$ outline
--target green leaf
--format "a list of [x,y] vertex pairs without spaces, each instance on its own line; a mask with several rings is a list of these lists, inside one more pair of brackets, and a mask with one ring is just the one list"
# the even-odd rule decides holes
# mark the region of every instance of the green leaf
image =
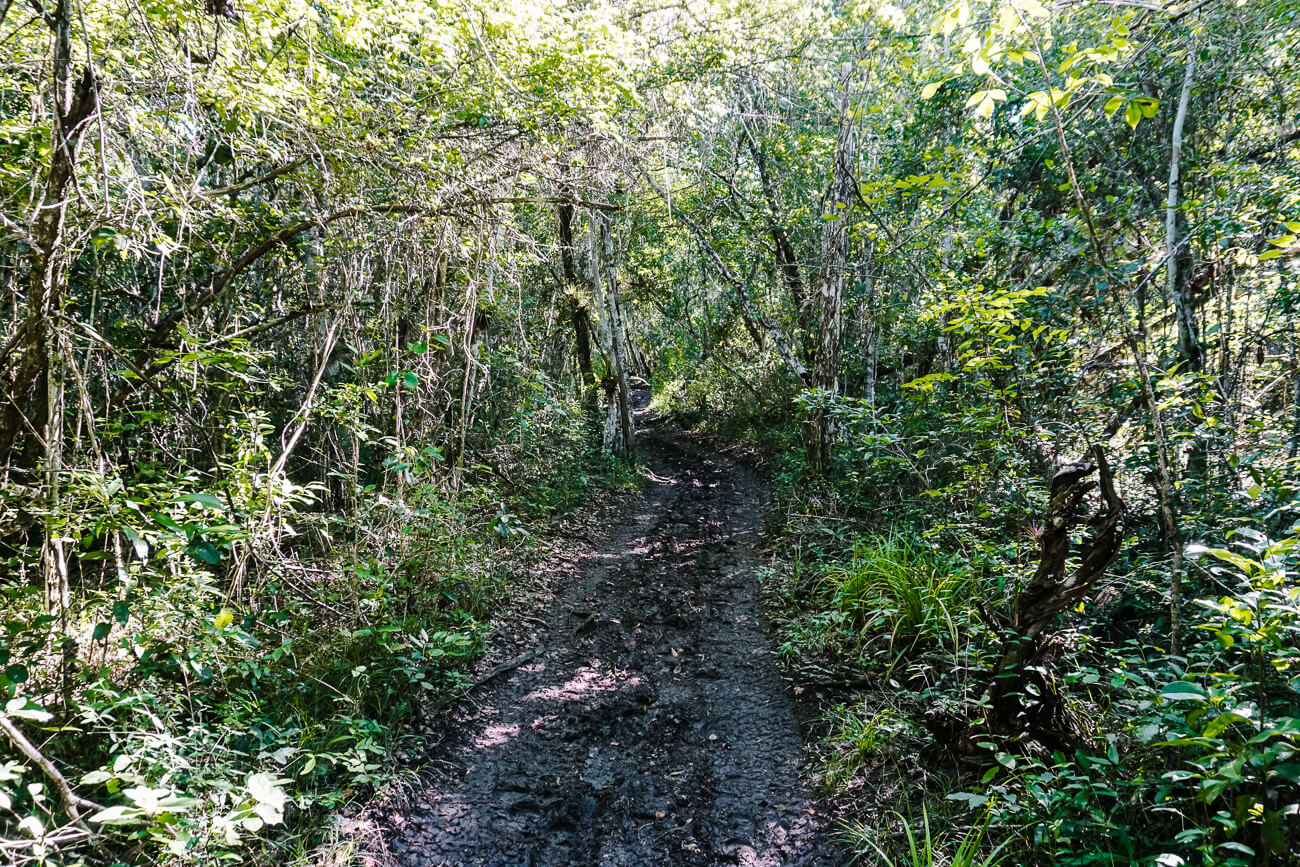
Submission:
[[1236,566],[1250,576],[1261,569],[1260,564],[1235,552],[1221,548],[1205,548],[1194,546],[1189,546],[1189,551],[1194,549],[1199,553],[1204,553]]
[[946,81],[945,79],[940,81],[932,82],[924,86],[921,93],[922,100],[928,101],[934,97]]
[[206,541],[201,541],[192,547],[192,553],[199,558],[210,565],[216,565],[220,563],[222,558],[221,552],[212,544]]
[[196,492],[181,496],[180,500],[197,504],[205,508],[216,510],[221,510],[223,507],[221,500],[213,494],[201,492]]
[[159,812],[172,813],[185,812],[198,806],[200,802],[197,798],[178,796],[173,795],[168,797],[161,798],[156,805]]
[[136,807],[119,805],[107,808],[89,817],[88,821],[100,824],[117,825],[137,823],[144,818],[144,811]]
[[975,810],[987,803],[989,799],[987,796],[974,793],[964,792],[958,792],[946,796],[946,800],[952,800],[962,802],[966,804],[968,810]]
[[1125,111],[1125,122],[1132,128],[1136,128],[1142,119],[1142,111],[1140,106],[1135,102],[1130,102]]
[[228,609],[222,609],[213,620],[213,628],[220,632],[230,626],[234,619],[233,613]]
[[113,603],[112,610],[114,618],[119,624],[127,624],[130,614],[129,604],[123,600],[118,600]]
[[1108,118],[1113,116],[1124,103],[1123,97],[1117,95],[1108,100],[1104,107],[1105,114]]
[[38,722],[48,722],[53,716],[39,705],[26,698],[20,697],[9,700],[6,705],[5,712],[8,716],[21,719],[26,719]]
[[1235,852],[1250,858],[1254,858],[1257,853],[1252,847],[1235,841],[1229,841],[1219,844],[1218,848]]
[[249,794],[256,803],[254,809],[257,815],[267,824],[277,824],[283,820],[283,808],[287,797],[280,785],[280,781],[271,774],[259,773],[248,776],[246,784]]
[[111,629],[111,624],[104,622],[100,622],[94,628],[92,634],[92,641],[100,641],[106,638],[109,634]]
[[149,548],[148,542],[130,527],[123,527],[122,532],[132,544],[134,550],[140,560],[148,560]]
[[1234,724],[1241,722],[1249,722],[1248,717],[1238,712],[1230,711],[1218,716],[1208,724],[1202,733],[1202,737],[1211,738],[1218,737],[1221,733]]
[[1161,689],[1160,696],[1169,701],[1192,701],[1204,703],[1209,702],[1209,696],[1205,689],[1194,683],[1183,681],[1177,681],[1166,685]]
[[260,803],[283,805],[285,799],[285,794],[279,787],[277,779],[269,773],[261,772],[250,775],[247,779],[246,784],[250,796]]

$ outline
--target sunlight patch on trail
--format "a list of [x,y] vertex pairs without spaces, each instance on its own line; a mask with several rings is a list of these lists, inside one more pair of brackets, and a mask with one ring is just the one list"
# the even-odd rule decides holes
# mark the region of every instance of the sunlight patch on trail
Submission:
[[643,679],[641,675],[618,669],[602,669],[598,659],[591,665],[580,668],[570,680],[563,684],[546,686],[528,693],[524,698],[528,701],[574,701],[594,694],[611,692],[628,687],[634,687],[642,683]]

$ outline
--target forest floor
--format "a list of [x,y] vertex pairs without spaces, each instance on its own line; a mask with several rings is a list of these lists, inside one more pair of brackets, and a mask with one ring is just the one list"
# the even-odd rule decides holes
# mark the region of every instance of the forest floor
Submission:
[[524,621],[532,630],[505,636],[480,674],[481,684],[447,713],[435,729],[441,741],[424,756],[423,789],[383,813],[384,849],[399,865],[531,865],[834,865],[843,863],[808,780],[798,712],[765,631],[756,549],[766,488],[752,469],[642,411],[639,450],[650,483],[635,496],[610,505],[584,549],[558,553],[549,566],[564,574],[543,579],[552,589]]

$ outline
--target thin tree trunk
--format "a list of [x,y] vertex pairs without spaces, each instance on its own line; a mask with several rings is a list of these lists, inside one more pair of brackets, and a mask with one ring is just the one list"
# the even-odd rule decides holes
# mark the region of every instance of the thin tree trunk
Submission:
[[799,336],[803,342],[803,363],[812,364],[816,351],[816,344],[811,338],[814,326],[813,307],[805,289],[801,271],[795,251],[785,227],[780,198],[768,164],[766,153],[747,123],[742,122],[742,129],[757,172],[768,208],[768,229],[773,242],[777,267],[796,311],[796,320]]
[[[1297,346],[1294,303],[1291,294],[1285,291],[1281,293],[1284,300],[1284,308],[1288,342],[1288,362],[1291,374],[1292,421],[1287,456],[1288,460],[1293,461],[1300,455],[1300,350]],[[1279,264],[1279,288],[1286,289],[1286,277],[1283,269]]]
[[1170,653],[1176,655],[1181,653],[1182,576],[1184,561],[1184,549],[1176,514],[1173,480],[1168,450],[1168,442],[1152,381],[1151,371],[1144,347],[1150,341],[1145,314],[1139,305],[1139,321],[1140,337],[1130,335],[1129,342],[1137,366],[1140,385],[1151,423],[1156,454],[1157,486],[1161,518],[1173,555],[1170,580]]
[[871,324],[867,323],[863,330],[863,336],[862,363],[864,368],[862,398],[868,406],[874,407],[876,402],[878,354],[878,342],[879,336]]
[[573,242],[573,228],[574,206],[568,202],[559,205],[559,230],[562,271],[565,282],[564,292],[568,301],[568,314],[574,330],[575,345],[584,403],[594,407],[596,397],[591,348],[591,327],[589,313],[578,291],[580,284],[576,266]]
[[[851,202],[856,194],[853,166],[855,155],[854,120],[851,113],[850,79],[853,67],[849,65],[843,77],[832,186],[825,212],[821,256],[816,292],[817,318],[816,352],[810,372],[809,385],[824,397],[838,395],[842,324],[843,290],[848,248],[848,220]],[[818,476],[825,472],[833,440],[833,419],[826,407],[819,405],[810,412],[805,433],[808,472]]]
[[1186,235],[1185,218],[1180,210],[1181,166],[1183,138],[1196,66],[1196,44],[1194,40],[1189,47],[1186,68],[1171,136],[1170,163],[1165,215],[1166,243],[1166,270],[1167,290],[1175,309],[1177,323],[1180,356],[1195,372],[1202,368],[1202,351],[1191,301],[1188,295],[1188,268],[1190,257],[1180,252],[1184,245],[1180,235]]
[[[1166,270],[1167,288],[1175,309],[1180,355],[1193,372],[1203,368],[1203,355],[1188,289],[1187,271],[1189,257],[1181,253],[1180,226],[1185,230],[1185,220],[1179,208],[1183,138],[1196,66],[1196,43],[1194,38],[1189,47],[1185,72],[1171,136],[1170,165],[1166,205]],[[1181,651],[1183,544],[1177,523],[1174,502],[1173,483],[1167,439],[1146,365],[1144,353],[1138,352],[1136,356],[1150,412],[1155,439],[1161,514],[1173,553],[1170,587],[1170,651],[1177,656]],[[1202,480],[1205,466],[1205,442],[1197,440],[1194,444],[1187,470],[1191,476]],[[1150,342],[1144,316],[1141,321],[1144,343]]]
[[593,256],[593,271],[597,275],[595,283],[603,290],[602,312],[607,319],[612,362],[617,383],[617,398],[620,433],[620,453],[630,460],[635,452],[635,436],[628,371],[628,351],[625,340],[626,330],[622,317],[616,268],[616,257],[609,215],[601,213],[595,216],[597,234],[592,237],[599,245]]
[[[52,85],[52,146],[41,199],[30,226],[30,252],[28,256],[27,315],[15,337],[16,357],[4,380],[6,402],[0,417],[0,460],[12,466],[12,450],[21,430],[44,424],[47,411],[48,390],[46,383],[52,349],[54,320],[62,306],[66,279],[64,240],[68,201],[74,187],[76,156],[82,132],[98,106],[98,88],[94,75],[87,66],[80,78],[74,78],[71,35],[72,17],[71,0],[58,0],[45,16],[53,32]],[[32,438],[26,450],[34,459],[41,445]]]

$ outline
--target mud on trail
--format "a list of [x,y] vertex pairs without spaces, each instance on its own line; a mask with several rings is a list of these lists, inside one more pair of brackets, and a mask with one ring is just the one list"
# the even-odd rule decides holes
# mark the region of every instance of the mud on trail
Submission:
[[796,715],[764,631],[754,549],[764,488],[750,469],[653,421],[638,437],[651,483],[580,560],[575,574],[540,613],[535,655],[497,675],[463,700],[446,722],[444,739],[429,760],[426,788],[387,826],[387,847],[401,865],[489,865],[505,867],[568,865],[836,865],[844,861],[826,840],[827,830],[802,773],[802,742]]

